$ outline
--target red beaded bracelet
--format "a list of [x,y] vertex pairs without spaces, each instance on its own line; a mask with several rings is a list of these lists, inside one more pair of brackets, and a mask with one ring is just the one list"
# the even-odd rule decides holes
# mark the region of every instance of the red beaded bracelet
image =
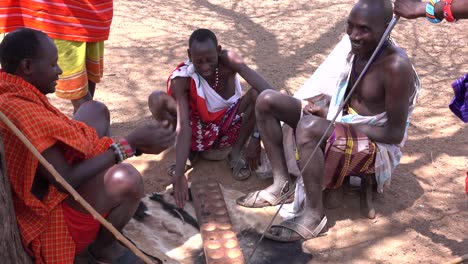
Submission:
[[445,18],[447,22],[453,22],[457,20],[453,17],[451,6],[453,0],[445,0],[445,4],[443,8],[443,13]]
[[122,149],[125,153],[127,158],[129,158],[135,155],[135,151],[133,150],[128,142],[125,138],[120,138],[118,143],[120,143],[119,145],[124,149]]

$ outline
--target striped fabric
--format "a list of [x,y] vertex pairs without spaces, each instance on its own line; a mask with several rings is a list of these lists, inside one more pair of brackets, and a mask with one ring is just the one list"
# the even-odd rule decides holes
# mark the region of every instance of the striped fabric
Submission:
[[371,141],[366,135],[358,131],[348,124],[336,123],[334,131],[328,140],[325,150],[325,173],[323,187],[326,188],[338,188],[342,185],[345,178],[352,175],[370,174],[374,173],[374,166],[376,151],[376,144]]
[[[32,194],[31,190],[38,165],[38,161],[17,137],[0,121],[0,132],[4,139],[6,160],[8,175],[11,184],[16,215],[23,242],[29,253],[35,257],[35,263],[73,263],[75,252],[75,245],[68,231],[61,205],[67,194],[58,191],[54,186],[50,185],[47,193],[43,200],[39,200]],[[51,105],[46,96],[42,94],[33,86],[19,77],[0,71],[0,109],[25,135],[37,149],[41,152],[58,143],[63,147],[65,156],[68,162],[72,163],[93,157],[107,150],[112,143],[112,139],[105,137],[99,139],[95,130],[81,122],[72,120]]]
[[465,123],[468,123],[468,73],[451,84],[454,92],[454,96],[451,101],[449,105],[450,110]]
[[104,42],[79,42],[64,40],[54,39],[58,52],[58,64],[63,72],[59,77],[59,79],[57,83],[55,95],[63,99],[75,100],[84,97],[88,92],[88,80],[98,84],[103,76],[104,64]]
[[89,42],[95,42],[107,40],[109,35],[113,14],[113,0],[2,0],[0,3],[0,32],[3,33],[9,32],[21,27],[26,27],[36,29],[48,34],[51,38],[76,41]]

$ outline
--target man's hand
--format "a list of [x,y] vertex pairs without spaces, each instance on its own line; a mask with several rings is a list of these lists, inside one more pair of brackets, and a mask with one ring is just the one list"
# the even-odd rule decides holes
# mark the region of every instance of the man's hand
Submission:
[[171,124],[167,121],[160,122],[155,120],[153,120],[138,127],[131,133],[126,137],[133,149],[137,149],[144,153],[153,154],[158,154],[170,147],[174,145],[176,132],[174,130]]
[[222,64],[226,65],[230,68],[236,72],[240,71],[240,69],[245,63],[243,59],[240,55],[233,51],[227,50],[222,50],[219,59]]
[[328,112],[328,108],[321,107],[309,102],[303,109],[304,116],[305,115],[314,115],[319,117],[326,118]]
[[173,186],[173,193],[176,204],[179,208],[183,208],[185,204],[189,199],[187,178],[183,175],[175,175],[172,180]]
[[399,16],[409,19],[414,19],[420,17],[425,17],[425,13],[426,3],[421,1],[422,0],[396,0],[394,3],[394,13]]
[[250,138],[249,142],[244,151],[244,155],[248,167],[251,171],[255,171],[261,163],[260,160],[261,151],[260,140],[255,138]]
[[319,95],[306,99],[302,101],[303,113],[306,115],[310,114],[321,117],[325,118],[326,117],[328,113],[328,109],[331,99],[332,98],[328,95],[324,94],[319,94]]

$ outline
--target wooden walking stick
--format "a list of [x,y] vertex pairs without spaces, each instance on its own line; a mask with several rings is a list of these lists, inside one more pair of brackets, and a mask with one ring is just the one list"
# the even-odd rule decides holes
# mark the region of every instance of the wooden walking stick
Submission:
[[467,254],[463,255],[452,260],[446,263],[447,264],[456,264],[463,263],[468,260],[468,252]]
[[[46,169],[51,173],[56,181],[62,185],[66,191],[96,219],[108,230],[116,237],[116,239],[127,247],[137,256],[143,260],[146,264],[153,264],[153,262],[133,244],[126,238],[109,222],[104,218],[86,201],[76,192],[72,186],[67,183],[64,179],[55,169],[38,151],[19,129],[0,111],[0,118],[26,146]],[[155,250],[155,257],[161,260],[163,263],[174,264],[178,263],[178,262],[170,258],[165,254]]]

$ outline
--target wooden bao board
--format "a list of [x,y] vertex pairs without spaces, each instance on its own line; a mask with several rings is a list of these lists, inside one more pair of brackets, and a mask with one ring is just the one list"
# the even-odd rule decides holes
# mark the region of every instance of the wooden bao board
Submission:
[[229,215],[220,186],[216,181],[201,181],[192,183],[191,188],[192,196],[195,209],[200,228],[200,232],[202,237],[206,262],[208,264],[245,264],[244,258],[235,233],[232,228],[232,224]]

